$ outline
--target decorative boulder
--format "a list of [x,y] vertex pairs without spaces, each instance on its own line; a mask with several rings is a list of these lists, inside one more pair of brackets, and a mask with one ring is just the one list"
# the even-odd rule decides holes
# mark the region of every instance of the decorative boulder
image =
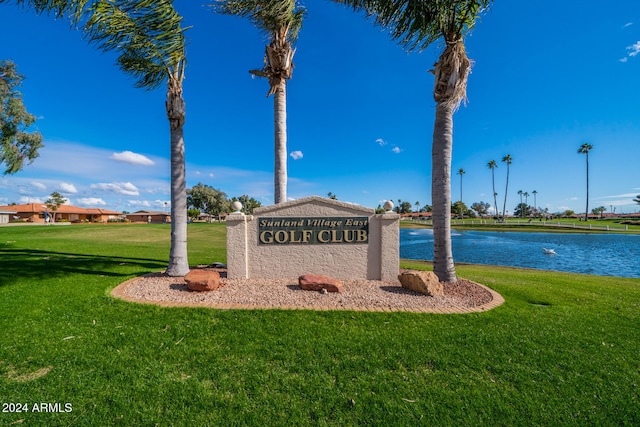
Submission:
[[400,274],[398,278],[403,287],[429,296],[440,296],[444,295],[444,291],[442,283],[440,283],[437,276],[432,271],[408,271]]
[[217,289],[221,286],[220,281],[220,276],[219,272],[202,270],[191,270],[184,278],[185,281],[189,289],[193,291],[211,291]]
[[329,276],[313,274],[306,274],[299,277],[299,284],[303,290],[320,291],[324,289],[328,292],[335,292],[342,293],[344,290],[342,282],[336,279]]

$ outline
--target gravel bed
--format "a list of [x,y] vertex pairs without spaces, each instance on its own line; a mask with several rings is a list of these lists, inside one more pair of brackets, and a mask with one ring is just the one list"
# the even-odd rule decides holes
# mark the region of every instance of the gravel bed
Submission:
[[344,293],[325,293],[301,290],[297,278],[259,279],[226,279],[226,270],[210,269],[220,271],[222,286],[217,290],[206,292],[190,291],[182,277],[170,277],[163,273],[152,273],[126,282],[114,290],[114,295],[128,300],[166,305],[187,306],[211,306],[223,308],[276,308],[299,309],[340,310],[459,312],[479,311],[501,304],[496,299],[501,297],[483,286],[465,279],[460,279],[454,284],[444,283],[444,296],[427,296],[404,288],[397,282],[387,282],[372,280],[343,280]]

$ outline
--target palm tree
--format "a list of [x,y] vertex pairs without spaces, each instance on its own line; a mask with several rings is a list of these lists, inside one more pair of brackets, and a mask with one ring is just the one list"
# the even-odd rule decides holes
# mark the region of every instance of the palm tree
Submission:
[[532,194],[534,197],[534,211],[537,212],[537,197],[536,197],[538,192],[535,189],[534,191],[533,189]]
[[494,169],[498,167],[496,161],[492,160],[488,162],[487,166],[491,169],[492,177],[492,184],[494,203],[495,215],[499,217],[499,214],[497,204],[497,194],[495,190],[495,178]]
[[471,64],[466,54],[463,38],[473,27],[479,15],[493,0],[449,0],[333,0],[339,3],[345,3],[357,10],[365,11],[378,24],[390,30],[392,38],[399,40],[402,45],[409,50],[422,50],[438,39],[443,39],[445,47],[432,72],[435,76],[433,96],[437,104],[432,146],[432,191],[434,246],[434,271],[440,281],[447,282],[457,281],[451,246],[450,224],[451,194],[450,184],[453,135],[453,114],[466,98],[466,87]]
[[182,93],[186,58],[184,29],[181,25],[182,18],[173,7],[171,0],[156,0],[152,2],[144,0],[120,0],[116,1],[100,0],[91,6],[89,18],[84,28],[89,40],[105,51],[115,50],[119,51],[118,64],[123,71],[136,77],[136,88],[155,89],[167,81],[166,112],[170,127],[171,199],[171,243],[170,256],[167,274],[171,276],[185,276],[189,271],[187,252],[187,201],[183,127],[185,120],[185,104]]
[[[462,176],[467,172],[462,168],[460,168],[458,172],[456,173],[460,175],[460,200],[462,203]],[[461,210],[460,214],[462,218],[463,216],[463,212]]]
[[523,211],[522,207],[523,201],[522,202],[523,194],[524,194],[522,190],[519,190],[517,194],[520,196],[520,217],[524,216],[523,215]]
[[83,32],[89,41],[105,51],[115,50],[120,52],[117,62],[121,69],[135,77],[135,86],[151,90],[158,87],[167,80],[166,111],[170,126],[171,166],[171,247],[167,274],[171,276],[185,276],[189,271],[187,252],[187,214],[183,127],[185,118],[185,105],[182,93],[182,85],[186,60],[184,28],[180,25],[182,18],[173,7],[171,0],[100,0],[96,1],[78,0],[15,0],[19,4],[28,3],[38,13],[49,12],[58,17],[69,15],[75,25],[84,19]]
[[271,42],[266,47],[263,70],[250,70],[251,74],[268,79],[270,87],[267,97],[274,94],[275,157],[274,176],[274,204],[282,203],[287,201],[287,156],[286,81],[292,77],[293,65],[293,58],[295,51],[292,46],[295,42],[302,24],[305,11],[295,0],[218,0],[218,3],[212,5],[213,9],[219,13],[238,16],[247,18],[256,26],[268,34]]
[[416,212],[419,212],[419,208],[421,204],[420,203],[419,201],[416,201],[414,205],[416,206]]
[[586,142],[579,147],[578,152],[580,154],[586,154],[586,190],[587,188],[586,197],[585,220],[588,221],[588,212],[589,190],[589,164],[588,157],[589,151],[594,147],[590,144]]
[[506,205],[508,190],[509,176],[510,166],[513,160],[513,159],[510,154],[508,154],[502,158],[502,162],[504,162],[507,164],[507,168],[506,183],[504,200],[502,216],[503,221],[507,220],[506,219],[505,215],[506,211]]
[[633,200],[634,202],[638,204],[640,204],[640,194],[634,199]]

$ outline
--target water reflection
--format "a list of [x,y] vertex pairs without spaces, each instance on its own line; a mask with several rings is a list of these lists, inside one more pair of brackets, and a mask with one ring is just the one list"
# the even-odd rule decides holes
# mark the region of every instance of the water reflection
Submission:
[[[521,267],[599,275],[630,277],[640,277],[640,235],[604,234],[578,234],[523,232],[460,231],[452,229],[452,248],[455,262]],[[431,229],[400,229],[400,254],[401,258],[433,260],[433,233]],[[549,255],[545,254],[542,248],[554,249],[557,255]]]

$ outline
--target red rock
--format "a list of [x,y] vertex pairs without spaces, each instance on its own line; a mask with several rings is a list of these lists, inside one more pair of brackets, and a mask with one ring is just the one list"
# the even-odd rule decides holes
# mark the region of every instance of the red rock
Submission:
[[335,292],[342,293],[344,290],[342,282],[332,277],[323,275],[311,274],[306,274],[299,277],[299,284],[303,290],[320,291],[324,289],[328,292]]
[[220,276],[219,272],[202,270],[191,270],[184,278],[190,290],[202,292],[203,291],[211,291],[217,289],[221,286],[220,281]]
[[444,291],[443,284],[439,282],[438,277],[431,271],[406,271],[399,275],[398,278],[403,287],[429,296],[440,296],[444,295]]

